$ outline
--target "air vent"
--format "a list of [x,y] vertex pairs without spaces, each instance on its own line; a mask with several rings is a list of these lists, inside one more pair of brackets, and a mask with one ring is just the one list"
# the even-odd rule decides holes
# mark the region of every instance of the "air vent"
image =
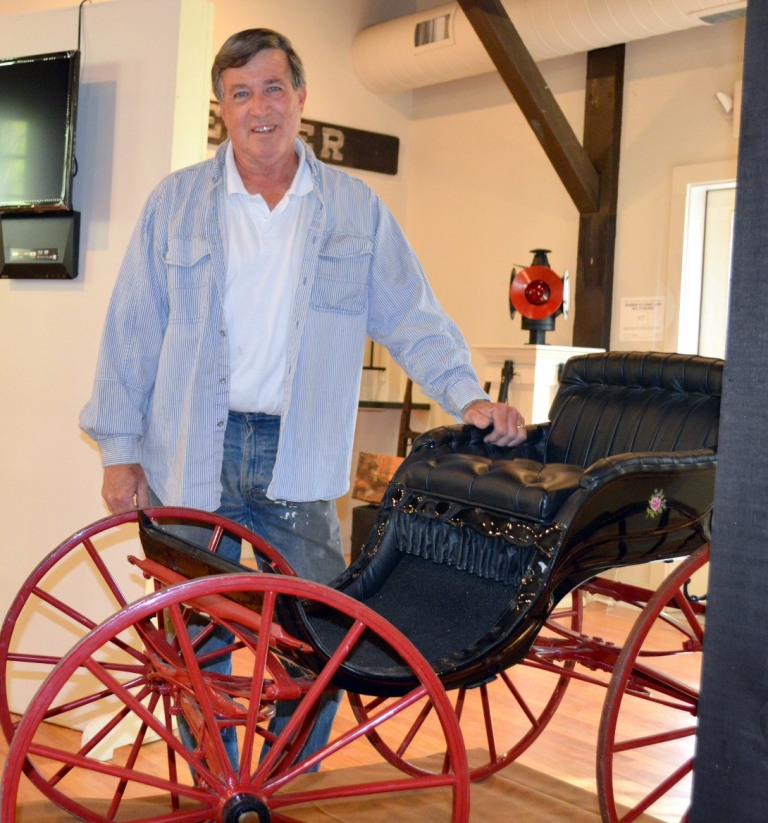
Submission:
[[434,45],[442,42],[451,40],[451,33],[450,28],[451,14],[446,14],[427,20],[421,21],[416,24],[414,32],[414,45],[418,48]]
[[746,16],[746,8],[723,12],[705,15],[698,18],[703,22],[709,24],[713,24],[744,17]]
[[747,0],[739,0],[739,2],[725,3],[721,3],[713,7],[692,13],[691,16],[706,24],[715,24],[745,17],[747,12]]

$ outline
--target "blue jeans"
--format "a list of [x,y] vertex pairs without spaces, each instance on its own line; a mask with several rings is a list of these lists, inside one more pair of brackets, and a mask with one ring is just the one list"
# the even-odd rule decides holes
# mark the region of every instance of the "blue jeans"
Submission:
[[[326,584],[336,578],[346,566],[342,550],[338,517],[334,500],[297,503],[269,500],[266,495],[276,459],[280,417],[255,413],[230,412],[225,436],[223,465],[221,479],[223,488],[220,506],[215,512],[244,526],[274,546],[302,578]],[[324,699],[324,703],[300,757],[308,756],[327,744],[342,692],[331,692]],[[278,703],[276,715],[270,723],[270,731],[278,735],[290,718],[292,703]],[[239,763],[235,728],[226,728],[221,732],[228,756],[234,767]],[[209,653],[230,643],[232,638],[222,632],[213,634],[198,650],[198,654]],[[224,538],[218,552],[234,561],[240,561],[241,541]],[[231,658],[223,653],[216,661],[206,666],[206,670],[227,674],[231,673]],[[193,749],[195,742],[182,719],[180,733],[186,746]],[[194,542],[202,542],[191,534],[184,534]],[[153,505],[161,502],[150,492]]]
[[221,503],[217,513],[243,525],[275,547],[301,577],[321,583],[328,583],[337,577],[346,566],[342,550],[338,517],[334,500],[297,503],[270,500],[266,496],[266,490],[271,480],[276,457],[279,431],[279,416],[230,412],[225,436]]

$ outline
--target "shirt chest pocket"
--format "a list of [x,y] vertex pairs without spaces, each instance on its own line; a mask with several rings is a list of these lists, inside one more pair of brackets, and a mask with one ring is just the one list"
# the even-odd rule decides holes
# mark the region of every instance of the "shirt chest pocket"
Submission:
[[319,254],[317,270],[311,293],[311,306],[317,310],[345,314],[360,314],[365,310],[367,303],[367,292],[368,278],[373,248],[372,241],[368,238],[349,235],[331,235],[323,238]]
[[193,238],[170,238],[165,260],[167,269],[169,312],[168,323],[190,323],[197,322],[205,316],[208,304],[209,286],[211,276],[210,265],[210,256],[207,244],[203,239]]

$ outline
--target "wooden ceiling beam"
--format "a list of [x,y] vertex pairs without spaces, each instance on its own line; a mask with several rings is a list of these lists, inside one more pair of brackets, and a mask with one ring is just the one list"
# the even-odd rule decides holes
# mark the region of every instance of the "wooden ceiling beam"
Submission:
[[610,342],[619,174],[620,142],[622,122],[625,51],[624,44],[591,51],[588,55],[585,107],[585,127],[584,146],[600,177],[600,202],[598,211],[580,216],[574,299],[574,318],[573,345],[609,349]]
[[535,134],[581,215],[596,212],[600,209],[600,179],[595,167],[574,133],[535,63],[506,12],[500,0],[457,0]]

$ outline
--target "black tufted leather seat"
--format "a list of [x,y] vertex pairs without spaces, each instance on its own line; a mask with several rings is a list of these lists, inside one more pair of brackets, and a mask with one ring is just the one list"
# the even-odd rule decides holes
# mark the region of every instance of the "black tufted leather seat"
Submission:
[[[497,449],[483,444],[484,433],[461,426],[435,430],[416,440],[413,457],[401,468],[395,482],[412,490],[509,513],[550,524],[576,488],[601,482],[602,472],[623,464],[628,470],[647,454],[656,465],[664,453],[680,461],[688,451],[713,453],[694,457],[715,459],[723,363],[689,355],[614,353],[576,357],[567,362],[550,413],[551,422],[529,427],[528,442],[516,450]],[[626,456],[620,461],[599,462],[618,455]]]

